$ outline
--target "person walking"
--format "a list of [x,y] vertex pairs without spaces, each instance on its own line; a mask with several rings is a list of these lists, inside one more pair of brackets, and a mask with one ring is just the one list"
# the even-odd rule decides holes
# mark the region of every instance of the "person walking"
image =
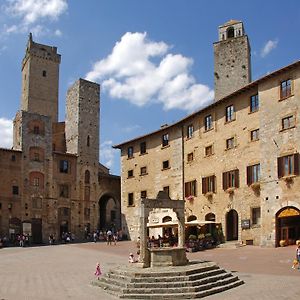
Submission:
[[106,234],[107,234],[107,245],[111,245],[112,239],[112,231],[109,229]]
[[99,262],[96,264],[96,269],[94,274],[97,278],[98,281],[101,274],[102,274]]
[[298,246],[296,250],[296,258],[298,262],[298,270],[300,270],[300,243],[298,243]]

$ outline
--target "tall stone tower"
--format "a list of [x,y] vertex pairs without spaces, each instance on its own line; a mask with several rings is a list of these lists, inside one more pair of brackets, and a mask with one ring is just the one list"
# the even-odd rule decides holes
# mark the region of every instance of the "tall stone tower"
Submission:
[[21,110],[39,114],[45,116],[50,116],[53,122],[58,122],[58,97],[59,75],[59,66],[61,57],[57,52],[57,48],[41,44],[35,43],[32,38],[32,34],[30,33],[25,56],[22,62],[22,77]]
[[82,163],[89,164],[94,164],[95,162],[99,163],[99,125],[100,103],[100,85],[83,79],[79,79],[68,90],[66,102],[66,128],[65,126],[67,152],[78,155]]
[[219,26],[219,41],[214,43],[214,77],[215,97],[215,101],[217,101],[229,94],[237,90],[251,82],[251,57],[249,40],[245,33],[243,24],[241,21],[231,20],[223,25]]

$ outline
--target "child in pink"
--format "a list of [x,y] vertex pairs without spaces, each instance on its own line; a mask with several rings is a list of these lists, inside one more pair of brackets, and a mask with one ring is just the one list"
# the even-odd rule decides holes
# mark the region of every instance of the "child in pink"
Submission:
[[102,273],[101,272],[100,265],[101,264],[97,263],[95,273],[94,273],[98,280],[99,280],[99,278]]

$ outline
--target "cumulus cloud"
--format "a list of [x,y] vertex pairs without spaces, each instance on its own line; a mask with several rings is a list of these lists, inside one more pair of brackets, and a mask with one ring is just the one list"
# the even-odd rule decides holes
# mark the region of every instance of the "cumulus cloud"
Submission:
[[261,57],[265,57],[266,56],[273,50],[277,47],[279,41],[277,40],[279,39],[274,39],[276,40],[271,40],[267,41],[262,50],[261,51]]
[[86,79],[93,81],[101,81],[104,91],[107,91],[112,98],[125,99],[138,106],[142,106],[156,102],[162,104],[165,110],[169,110],[175,108],[190,111],[206,106],[213,100],[214,92],[207,86],[196,82],[195,78],[190,74],[190,70],[193,64],[193,60],[180,54],[172,54],[170,51],[172,47],[163,42],[158,42],[152,41],[147,38],[147,33],[135,33],[127,32],[122,36],[121,40],[116,43],[111,53],[105,58],[94,63],[91,70],[86,75]]
[[13,143],[13,121],[9,119],[4,118],[0,118],[0,147],[7,148],[11,148]]
[[[30,31],[36,31],[38,36],[49,32],[40,23],[46,20],[55,21],[64,13],[67,11],[68,5],[67,0],[6,0],[6,4],[4,5],[4,9],[7,15],[14,20],[16,20],[16,24],[4,26],[4,33],[8,34],[15,33],[22,33]],[[60,30],[56,30],[53,34],[55,35],[59,35]]]
[[112,143],[111,139],[100,144],[100,160],[104,165],[110,169],[113,167],[114,161],[114,149],[112,148],[113,142]]

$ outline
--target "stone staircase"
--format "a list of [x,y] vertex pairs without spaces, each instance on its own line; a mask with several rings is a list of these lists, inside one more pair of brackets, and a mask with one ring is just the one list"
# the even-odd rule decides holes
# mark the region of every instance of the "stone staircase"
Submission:
[[209,262],[201,262],[183,266],[159,268],[152,268],[142,269],[132,266],[121,267],[113,269],[108,272],[98,281],[93,282],[93,284],[99,286],[109,293],[114,295],[119,298],[126,299],[185,299],[200,298],[236,287],[245,283],[236,276],[218,267],[215,263]]

